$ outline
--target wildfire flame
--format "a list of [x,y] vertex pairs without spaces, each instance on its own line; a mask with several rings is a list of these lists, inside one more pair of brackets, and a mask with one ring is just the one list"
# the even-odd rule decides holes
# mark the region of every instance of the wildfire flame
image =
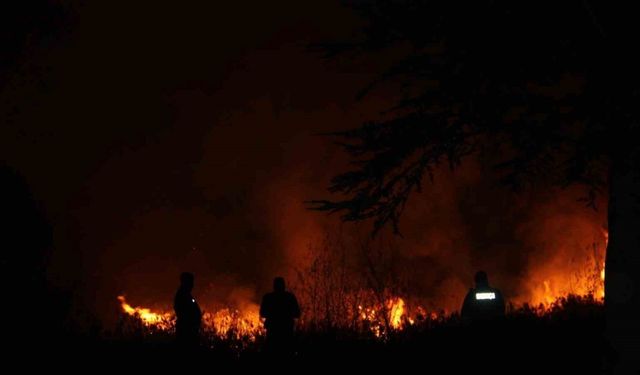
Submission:
[[[358,316],[360,321],[365,324],[372,333],[377,337],[384,337],[387,323],[390,330],[402,330],[405,326],[414,324],[415,320],[410,316],[403,298],[398,297],[394,297],[387,300],[384,307],[376,305],[366,307],[361,305],[358,306]],[[425,310],[422,307],[418,306],[415,312],[419,314]]]
[[205,313],[203,319],[205,328],[210,330],[219,337],[233,337],[237,339],[247,338],[252,341],[263,332],[263,325],[259,315],[259,306],[252,304],[245,307],[242,311],[236,309],[224,308],[212,313]]
[[396,298],[388,301],[389,317],[389,321],[391,328],[398,329],[402,328],[402,319],[405,313],[405,301],[401,298]]
[[122,310],[129,315],[138,317],[145,325],[150,326],[155,326],[161,329],[165,329],[169,328],[170,322],[172,318],[172,314],[166,313],[160,313],[152,312],[149,308],[133,307],[127,303],[124,296],[118,296],[117,298],[120,302]]
[[[605,276],[605,261],[603,260],[602,264],[602,268],[600,273],[600,277],[602,282],[602,286],[601,297],[603,300],[605,296],[604,288]],[[603,230],[603,233],[605,241],[605,251],[608,247],[609,237],[609,234],[607,230]]]
[[[594,255],[577,274],[565,272],[561,265],[553,264],[541,272],[543,276],[539,280],[539,284],[533,283],[533,288],[524,300],[515,299],[515,305],[525,303],[540,307],[543,313],[556,301],[571,294],[579,296],[591,296],[602,301],[604,297],[605,263],[603,251],[598,252],[594,244]],[[358,304],[353,316],[359,324],[379,338],[384,338],[391,331],[399,331],[414,323],[418,319],[436,321],[445,313],[428,312],[423,306],[415,306],[411,311],[404,299],[398,296],[391,296],[382,303]],[[204,312],[203,317],[203,329],[221,338],[248,339],[252,342],[265,331],[259,313],[259,306],[254,303],[246,303],[238,309],[222,308],[214,312]],[[118,296],[122,311],[126,314],[137,318],[146,326],[162,330],[169,330],[173,328],[175,314],[168,312],[159,312],[143,307],[134,307],[127,303],[124,296]],[[605,250],[608,243],[608,232],[603,231]]]
[[545,309],[559,299],[569,295],[586,296],[591,296],[598,300],[603,301],[605,296],[604,288],[605,272],[605,253],[608,242],[608,231],[602,230],[602,240],[604,243],[605,252],[595,244],[593,246],[593,254],[577,266],[569,267],[565,264],[551,264],[537,272],[543,276],[538,285],[534,283],[528,300],[518,299],[518,303],[528,303],[536,306],[540,305]]
[[[262,333],[263,326],[259,316],[259,307],[256,305],[247,305],[243,311],[233,309],[225,308],[212,313],[206,311],[203,315],[203,329],[216,335],[222,338],[227,338],[231,336],[235,338],[247,338],[252,341],[258,335]],[[124,313],[130,316],[138,318],[145,326],[152,327],[161,330],[169,330],[173,328],[175,319],[173,313],[167,312],[155,312],[148,308],[140,307],[132,307],[126,300],[124,296],[118,296],[117,298]]]

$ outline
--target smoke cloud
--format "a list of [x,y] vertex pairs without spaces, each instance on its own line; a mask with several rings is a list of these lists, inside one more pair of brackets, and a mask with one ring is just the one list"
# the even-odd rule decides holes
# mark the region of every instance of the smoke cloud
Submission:
[[[80,301],[107,321],[112,314],[116,295],[124,293],[135,304],[168,309],[181,271],[190,270],[196,274],[196,292],[206,309],[216,304],[258,302],[276,273],[292,278],[309,263],[309,250],[330,232],[346,233],[345,245],[354,249],[369,227],[339,224],[338,218],[305,210],[304,200],[326,196],[329,178],[348,167],[348,160],[329,139],[316,134],[355,127],[377,116],[394,101],[391,93],[375,93],[359,102],[353,98],[380,70],[376,64],[326,62],[307,50],[308,43],[354,32],[360,22],[336,2],[257,2],[248,10],[244,6],[211,2],[183,7],[115,1],[59,5],[69,17],[62,36],[29,45],[2,90],[0,143],[5,161],[23,173],[46,210],[54,232],[54,251],[47,267],[52,284],[74,291]],[[514,300],[527,301],[546,280],[553,283],[556,270],[581,269],[577,262],[589,255],[589,244],[601,241],[606,209],[590,210],[578,203],[579,190],[550,190],[541,186],[518,196],[499,186],[489,166],[471,158],[458,170],[438,169],[434,182],[415,197],[401,221],[402,239],[382,235],[375,247],[393,243],[410,292],[433,308],[457,309],[476,269],[486,269],[492,282]]]

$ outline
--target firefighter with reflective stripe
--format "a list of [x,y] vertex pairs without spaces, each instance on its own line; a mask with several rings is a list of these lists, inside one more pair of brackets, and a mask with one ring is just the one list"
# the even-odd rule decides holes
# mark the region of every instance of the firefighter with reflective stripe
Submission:
[[180,286],[175,296],[174,303],[174,308],[176,315],[176,338],[179,345],[183,347],[194,347],[198,346],[199,340],[201,321],[201,311],[195,299],[191,294],[194,284],[194,274],[185,272],[180,275]]
[[487,274],[483,271],[478,271],[475,276],[475,288],[470,289],[465,298],[462,308],[461,315],[463,320],[472,322],[479,321],[485,321],[503,317],[505,314],[505,303],[502,294],[498,289],[490,287]]

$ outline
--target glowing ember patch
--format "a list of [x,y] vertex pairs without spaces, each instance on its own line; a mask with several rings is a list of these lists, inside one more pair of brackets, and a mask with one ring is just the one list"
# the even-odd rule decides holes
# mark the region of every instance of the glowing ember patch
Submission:
[[495,293],[491,292],[486,292],[484,293],[477,293],[475,294],[476,300],[493,300],[497,297],[495,297]]

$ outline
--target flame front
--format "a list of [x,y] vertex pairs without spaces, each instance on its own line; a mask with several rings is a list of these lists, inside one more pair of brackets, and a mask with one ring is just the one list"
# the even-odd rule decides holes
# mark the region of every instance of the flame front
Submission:
[[405,301],[401,298],[396,298],[388,301],[389,311],[389,323],[392,328],[397,329],[402,329],[402,319],[405,313]]
[[219,337],[225,338],[232,337],[239,339],[248,339],[253,342],[257,336],[263,333],[263,325],[259,315],[259,306],[252,304],[244,307],[242,310],[226,308],[221,309],[213,313],[205,313],[203,320],[205,329],[209,330]]
[[[516,307],[525,304],[536,306],[542,314],[547,311],[559,300],[570,295],[594,297],[598,301],[603,301],[605,272],[604,252],[594,244],[592,256],[579,264],[569,264],[558,262],[550,262],[537,270],[527,282],[528,291],[519,296],[515,296],[512,301]],[[446,310],[442,310],[438,313],[430,312],[410,299],[401,298],[385,291],[381,302],[380,296],[359,301],[342,321],[355,322],[355,327],[371,332],[374,336],[383,339],[392,331],[400,331],[413,324],[416,320],[425,321],[436,321],[447,316]],[[259,313],[259,305],[249,302],[237,308],[224,307],[212,312],[204,312],[203,317],[203,330],[221,338],[232,338],[253,341],[265,332]],[[124,296],[118,296],[122,311],[126,314],[137,318],[146,326],[162,330],[172,330],[175,321],[173,312],[156,311],[143,307],[134,307],[127,303]],[[371,291],[361,290],[355,294],[375,296]],[[608,243],[608,233],[603,231],[605,250]],[[413,303],[407,305],[407,300]]]
[[529,283],[530,292],[515,299],[516,304],[527,303],[536,306],[548,307],[559,299],[569,295],[584,296],[591,296],[600,301],[604,301],[605,293],[604,289],[605,273],[605,254],[608,243],[608,234],[607,230],[602,230],[602,236],[600,244],[604,243],[604,250],[595,243],[590,252],[585,252],[586,256],[579,264],[570,264],[558,262],[552,262],[542,267],[538,268]]
[[[212,313],[206,311],[203,315],[203,330],[210,332],[219,337],[224,338],[230,337],[248,339],[252,342],[263,330],[263,326],[259,316],[259,307],[256,305],[247,305],[243,311],[228,308],[224,308]],[[175,314],[168,312],[155,312],[148,308],[140,307],[133,307],[127,303],[124,296],[118,296],[117,298],[120,302],[121,309],[127,315],[140,319],[145,326],[152,327],[161,330],[169,330],[173,329],[175,320]]]
[[172,314],[166,313],[160,313],[152,312],[149,308],[133,307],[127,303],[124,296],[118,296],[117,298],[120,302],[122,310],[129,315],[138,317],[145,325],[150,326],[154,326],[161,329],[167,329],[171,326],[170,322],[172,318]]
[[[371,332],[377,337],[383,337],[388,333],[387,329],[398,331],[403,330],[405,326],[414,324],[415,319],[410,316],[404,299],[400,297],[393,297],[386,300],[385,306],[376,304],[366,307],[362,305],[358,305],[358,317],[360,322]],[[422,306],[418,306],[415,311],[415,315],[426,316],[431,316],[431,314],[427,314]]]

